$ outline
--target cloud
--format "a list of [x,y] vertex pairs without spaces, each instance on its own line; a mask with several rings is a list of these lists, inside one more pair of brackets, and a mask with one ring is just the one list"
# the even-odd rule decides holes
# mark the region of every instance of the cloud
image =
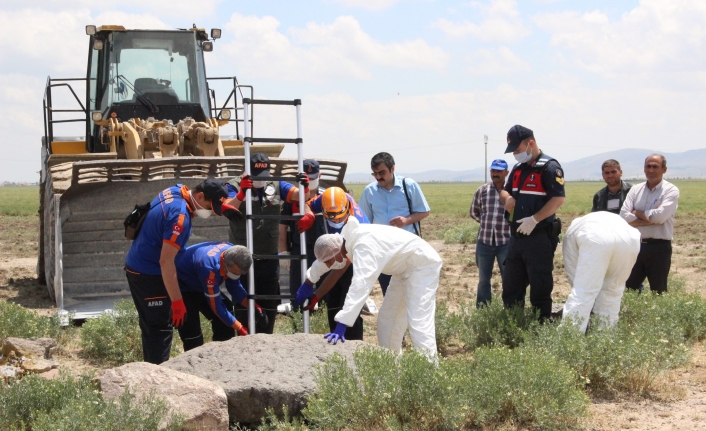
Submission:
[[585,13],[574,12],[542,13],[533,17],[533,21],[541,28],[551,34],[551,44],[567,51],[574,63],[589,71],[606,76],[617,73],[635,75],[650,73],[700,72],[706,62],[706,3],[698,1],[667,2],[659,0],[642,0],[639,5],[616,20],[611,20],[606,13],[597,10]]
[[470,36],[485,42],[498,42],[503,43],[514,42],[528,36],[531,31],[524,25],[517,8],[517,2],[513,0],[493,0],[488,4],[477,2],[471,2],[472,6],[480,11],[484,17],[484,21],[480,24],[473,23],[465,20],[461,23],[455,23],[442,18],[435,21],[432,26],[440,30],[452,39],[458,39]]
[[468,70],[471,74],[495,76],[500,75],[508,75],[519,72],[530,72],[532,69],[531,65],[521,59],[507,47],[503,46],[493,50],[485,49],[479,49],[468,59],[469,65]]
[[372,68],[379,66],[406,69],[424,69],[443,70],[448,62],[448,55],[440,48],[431,46],[422,39],[401,42],[381,43],[363,31],[355,18],[347,16],[337,17],[332,24],[308,23],[305,28],[291,28],[287,35],[279,31],[280,22],[274,17],[247,17],[235,14],[224,28],[226,41],[230,33],[235,37],[219,47],[240,62],[240,74],[280,80],[293,80],[316,81],[321,79],[334,80],[348,79],[365,80],[372,78]]
[[[197,4],[191,0],[121,0],[118,6],[111,2],[98,2],[91,0],[64,0],[58,1],[36,0],[25,0],[16,2],[3,2],[2,10],[9,11],[32,9],[48,11],[61,11],[89,9],[95,13],[120,10],[129,11],[134,15],[141,15],[147,13],[152,13],[162,17],[177,17],[182,20],[188,19],[189,27],[195,18],[200,18],[212,16],[218,4],[225,0],[199,0]],[[121,22],[85,22],[84,25],[91,24],[113,24],[126,25]],[[186,21],[183,26],[187,25]]]
[[335,3],[338,3],[349,7],[353,7],[365,9],[375,11],[386,9],[392,6],[401,0],[331,0]]
[[129,28],[168,28],[168,26],[154,16],[129,14],[121,12],[109,11],[93,16],[88,9],[56,12],[37,9],[23,9],[15,11],[0,11],[0,22],[5,23],[0,28],[0,72],[13,72],[17,70],[17,65],[22,64],[25,70],[37,72],[46,75],[62,75],[85,76],[89,38],[85,33],[85,23],[102,22],[117,22]]

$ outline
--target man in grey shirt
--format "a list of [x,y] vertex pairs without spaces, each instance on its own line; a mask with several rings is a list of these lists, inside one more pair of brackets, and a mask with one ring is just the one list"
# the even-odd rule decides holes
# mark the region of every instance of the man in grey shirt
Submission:
[[662,178],[667,170],[667,162],[665,156],[658,154],[652,154],[645,159],[644,170],[647,181],[632,187],[625,199],[619,215],[632,226],[637,228],[641,234],[641,248],[636,262],[626,283],[626,287],[632,289],[638,289],[641,283],[647,278],[651,290],[660,293],[667,291],[667,280],[671,264],[673,228],[679,197],[679,188]]
[[593,200],[593,204],[591,212],[602,211],[607,211],[615,214],[619,214],[622,206],[628,193],[633,184],[621,180],[622,172],[619,161],[612,159],[608,159],[602,165],[602,176],[607,185],[595,194]]

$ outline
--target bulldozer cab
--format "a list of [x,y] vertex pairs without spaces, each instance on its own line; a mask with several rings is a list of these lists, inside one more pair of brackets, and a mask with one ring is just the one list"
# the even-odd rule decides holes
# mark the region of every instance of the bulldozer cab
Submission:
[[[165,31],[143,30],[126,31],[102,30],[91,36],[91,47],[103,47],[89,50],[88,75],[89,84],[88,109],[93,112],[100,112],[100,119],[114,118],[123,119],[152,117],[171,121],[176,125],[182,118],[190,117],[199,122],[206,122],[211,116],[203,52],[203,46],[208,36],[201,30],[195,29],[191,31]],[[89,117],[87,135],[91,136],[89,153],[107,151],[106,145],[100,141],[99,125]],[[212,49],[209,41],[206,49]]]
[[[196,26],[185,30],[131,30],[112,25],[99,27],[87,25],[86,32],[90,37],[86,78],[47,79],[44,97],[44,133],[41,153],[39,239],[37,272],[39,281],[45,283],[60,312],[73,314],[76,319],[92,317],[112,308],[115,301],[131,297],[124,271],[125,256],[131,243],[124,238],[123,220],[135,205],[150,201],[159,191],[179,183],[192,187],[209,177],[226,181],[243,174],[245,165],[243,139],[248,138],[249,151],[266,153],[270,157],[273,176],[292,175],[298,171],[299,160],[279,157],[284,147],[280,140],[267,138],[253,140],[254,113],[252,107],[245,118],[243,100],[254,101],[254,87],[240,84],[235,76],[207,77],[203,53],[213,51],[213,41],[220,36],[220,30],[214,28],[210,34]],[[221,216],[194,221],[190,244],[206,241],[222,241],[228,238],[228,221]],[[321,168],[320,187],[343,186],[346,162],[318,159]],[[76,127],[72,136],[57,136],[54,129],[69,125]],[[220,104],[212,86],[225,89],[226,93]],[[242,136],[247,121],[249,136]],[[229,128],[234,135],[224,135]]]

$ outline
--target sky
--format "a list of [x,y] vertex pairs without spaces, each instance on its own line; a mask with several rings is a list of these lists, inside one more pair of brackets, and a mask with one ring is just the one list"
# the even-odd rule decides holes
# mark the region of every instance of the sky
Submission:
[[[348,161],[348,172],[369,172],[370,158],[379,151],[393,154],[400,174],[438,169],[465,170],[484,166],[484,135],[488,135],[488,160],[504,157],[508,128],[518,123],[533,130],[540,148],[561,162],[618,149],[641,148],[667,152],[679,152],[703,147],[706,91],[706,2],[702,0],[583,1],[569,0],[499,0],[467,1],[402,0],[312,0],[306,1],[168,0],[101,2],[85,0],[0,0],[0,152],[0,181],[38,181],[43,124],[42,99],[47,78],[85,77],[88,46],[85,25],[119,24],[131,28],[222,28],[223,34],[206,58],[208,76],[237,76],[240,83],[254,85],[256,99],[302,99],[302,130],[305,156]],[[293,109],[260,106],[255,114],[255,135],[261,137],[296,137],[296,123]],[[57,134],[84,134],[68,127]],[[295,150],[287,147],[282,156],[295,156]]]

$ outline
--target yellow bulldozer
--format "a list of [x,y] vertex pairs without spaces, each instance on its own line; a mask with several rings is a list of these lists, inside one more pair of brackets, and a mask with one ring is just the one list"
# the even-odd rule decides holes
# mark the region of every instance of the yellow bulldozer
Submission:
[[[124,273],[124,257],[131,243],[124,238],[123,220],[136,204],[149,201],[161,190],[176,183],[194,186],[209,176],[226,181],[244,172],[243,129],[254,130],[253,110],[243,116],[243,101],[253,101],[253,86],[239,84],[236,77],[207,77],[203,53],[212,52],[221,30],[196,28],[172,30],[130,30],[118,25],[88,26],[85,32],[90,38],[85,78],[47,79],[44,97],[44,135],[41,148],[40,221],[37,271],[40,282],[45,283],[62,316],[70,314],[77,319],[92,317],[112,308],[117,300],[131,297]],[[297,173],[298,159],[279,158],[284,144],[259,144],[254,142],[279,142],[271,137],[252,141],[245,136],[251,152],[264,152],[271,158],[274,177]],[[195,219],[190,243],[227,239],[227,219]],[[321,166],[320,187],[343,186],[346,162],[318,159]],[[54,130],[65,123],[85,123],[85,135],[71,137],[55,136]],[[217,105],[215,84],[225,84],[229,94]],[[235,130],[235,135],[225,136],[220,131],[227,126]],[[75,89],[84,87],[86,97],[80,98]],[[60,99],[71,104],[59,104]]]

